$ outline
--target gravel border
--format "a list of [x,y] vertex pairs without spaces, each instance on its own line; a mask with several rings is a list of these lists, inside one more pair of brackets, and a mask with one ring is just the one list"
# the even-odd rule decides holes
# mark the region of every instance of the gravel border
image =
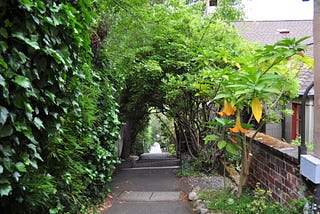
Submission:
[[203,177],[199,176],[192,176],[187,178],[187,181],[192,188],[198,190],[222,190],[227,189],[231,187],[233,187],[233,183],[230,178],[221,176],[207,176]]
[[227,190],[234,187],[234,184],[230,178],[221,176],[191,176],[186,179],[186,180],[188,184],[192,187],[192,191],[188,194],[188,199],[192,202],[194,211],[199,214],[211,214],[211,213],[207,207],[208,202],[204,201],[202,201],[199,197],[199,191],[206,190],[222,190],[226,189]]

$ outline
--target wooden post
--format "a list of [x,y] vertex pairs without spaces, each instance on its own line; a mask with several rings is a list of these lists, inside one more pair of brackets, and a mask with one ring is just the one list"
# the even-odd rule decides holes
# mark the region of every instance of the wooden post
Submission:
[[320,0],[314,0],[314,14],[313,29],[314,51],[314,90],[315,94],[314,99],[314,152],[319,158],[320,156],[320,103]]
[[[320,157],[320,0],[314,0],[314,12],[313,29],[314,51],[314,94],[315,92],[314,99],[314,152],[316,156]],[[319,209],[318,207],[320,204],[320,184],[317,184],[315,190],[315,201],[317,213],[319,213]]]

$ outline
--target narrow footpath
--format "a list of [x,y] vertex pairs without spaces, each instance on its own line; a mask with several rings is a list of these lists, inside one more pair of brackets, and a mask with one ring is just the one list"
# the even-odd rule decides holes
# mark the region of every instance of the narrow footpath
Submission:
[[115,173],[111,185],[111,189],[113,193],[112,206],[102,211],[101,214],[190,214],[194,213],[186,196],[190,192],[191,188],[177,177],[176,173],[179,168],[179,160],[160,154],[143,154],[145,155],[133,164],[128,163],[119,167]]

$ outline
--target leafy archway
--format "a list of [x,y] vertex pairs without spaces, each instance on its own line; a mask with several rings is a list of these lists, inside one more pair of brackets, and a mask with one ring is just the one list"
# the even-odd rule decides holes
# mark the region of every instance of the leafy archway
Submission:
[[[241,46],[241,40],[235,30],[227,24],[230,19],[232,11],[236,14],[236,10],[231,7],[228,13],[219,12],[212,16],[203,16],[204,4],[201,2],[187,6],[179,1],[167,1],[163,4],[154,3],[150,4],[145,1],[137,1],[133,3],[118,5],[119,17],[110,34],[106,46],[106,53],[114,70],[123,74],[124,78],[124,83],[119,96],[120,106],[120,119],[123,123],[124,131],[124,144],[122,157],[126,159],[132,150],[131,145],[135,143],[135,139],[138,133],[143,130],[147,123],[150,109],[154,108],[175,120],[179,142],[185,146],[185,151],[194,156],[199,156],[201,148],[204,143],[203,138],[208,130],[201,125],[211,119],[206,116],[212,109],[212,105],[205,102],[201,96],[195,96],[198,90],[193,85],[197,80],[199,72],[204,66],[209,57],[213,57],[217,68],[224,68],[228,63],[223,60],[221,53],[229,52],[235,56],[243,52],[245,46]],[[225,9],[229,6],[224,4]]]

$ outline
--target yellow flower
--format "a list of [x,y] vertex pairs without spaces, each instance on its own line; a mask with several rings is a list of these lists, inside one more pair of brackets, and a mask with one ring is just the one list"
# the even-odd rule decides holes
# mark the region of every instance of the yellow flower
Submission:
[[232,103],[228,103],[225,99],[224,104],[224,106],[222,111],[217,113],[221,116],[226,116],[224,115],[229,116],[234,115],[236,110],[236,107],[231,104]]
[[247,132],[247,129],[245,129],[241,126],[240,115],[237,115],[236,119],[236,123],[234,128],[232,128],[228,129],[232,132],[238,133],[239,132],[243,133]]
[[259,99],[258,98],[254,98],[251,103],[251,108],[254,116],[257,122],[259,123],[260,121],[261,120],[263,107]]

